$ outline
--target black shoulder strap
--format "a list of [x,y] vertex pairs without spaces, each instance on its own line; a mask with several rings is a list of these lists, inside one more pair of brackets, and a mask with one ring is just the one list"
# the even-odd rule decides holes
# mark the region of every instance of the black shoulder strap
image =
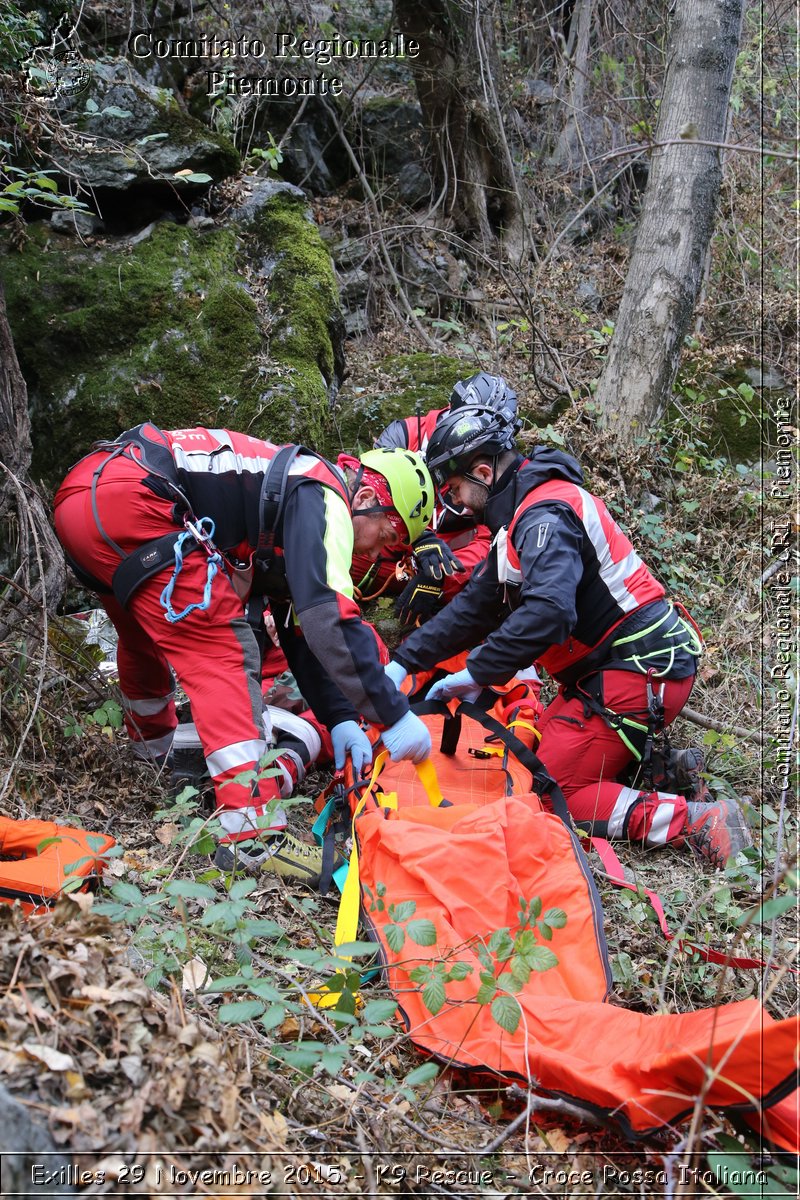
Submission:
[[296,445],[286,445],[281,448],[271,462],[264,476],[259,499],[259,534],[254,560],[259,569],[266,571],[273,557],[276,533],[285,503],[289,470],[302,447]]

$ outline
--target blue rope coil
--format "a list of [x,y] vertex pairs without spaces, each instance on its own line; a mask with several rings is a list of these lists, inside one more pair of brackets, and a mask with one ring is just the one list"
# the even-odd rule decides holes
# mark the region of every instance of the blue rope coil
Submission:
[[208,556],[207,574],[202,601],[191,603],[180,613],[176,612],[172,604],[172,593],[184,562],[183,545],[190,539],[198,540],[202,545],[213,545],[212,541],[215,530],[215,523],[210,517],[204,517],[199,520],[194,527],[180,534],[176,541],[174,549],[175,564],[170,580],[161,593],[160,602],[165,609],[165,619],[173,624],[182,620],[195,610],[205,611],[210,606],[212,583],[222,563],[221,555],[216,550]]

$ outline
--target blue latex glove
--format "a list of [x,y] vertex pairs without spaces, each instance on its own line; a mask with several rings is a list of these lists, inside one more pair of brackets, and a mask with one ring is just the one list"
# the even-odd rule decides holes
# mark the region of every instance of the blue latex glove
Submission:
[[398,722],[383,731],[382,740],[393,761],[408,759],[415,763],[419,763],[431,756],[431,739],[429,731],[422,721],[409,710]]
[[458,698],[470,702],[475,700],[483,688],[473,678],[467,668],[456,673],[448,675],[433,685],[426,696],[427,700],[447,701],[452,698]]
[[385,674],[391,681],[399,689],[406,678],[408,673],[397,661],[390,661],[384,668]]
[[354,772],[357,777],[362,775],[366,766],[371,763],[373,752],[371,743],[365,733],[355,721],[349,720],[335,725],[330,731],[334,754],[335,769],[339,770],[344,767],[346,755],[349,751],[351,755]]

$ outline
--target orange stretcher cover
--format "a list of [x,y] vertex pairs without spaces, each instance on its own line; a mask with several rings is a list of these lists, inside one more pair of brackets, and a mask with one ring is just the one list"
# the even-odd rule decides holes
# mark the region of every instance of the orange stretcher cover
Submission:
[[[757,1001],[749,1000],[685,1014],[644,1015],[605,1002],[611,980],[601,906],[587,860],[574,834],[533,795],[504,795],[504,780],[491,760],[467,760],[460,752],[447,763],[434,751],[442,792],[455,806],[432,808],[399,763],[388,766],[380,776],[382,790],[397,789],[397,810],[379,807],[371,798],[355,821],[364,919],[381,946],[390,982],[413,1040],[421,1049],[454,1066],[506,1077],[615,1120],[629,1136],[641,1135],[688,1116],[711,1074],[705,1104],[748,1117],[779,1145],[791,1149],[797,1142],[798,1020],[774,1021]],[[475,946],[500,928],[516,929],[520,898],[540,897],[543,911],[556,907],[567,913],[566,927],[554,930],[551,946],[559,965],[533,974],[517,996],[523,1016],[513,1035],[500,1028],[488,1006],[475,1003],[482,969]],[[414,919],[428,918],[437,929],[436,945],[422,948],[407,938],[399,953],[391,950],[384,930],[392,918],[375,904],[378,883],[385,885],[386,904],[415,901]],[[409,977],[414,967],[443,960],[467,963],[473,971],[465,980],[446,983],[447,1001],[434,1017],[425,1005],[420,984]],[[461,778],[479,767],[472,784]]]
[[29,913],[43,909],[57,901],[67,880],[77,877],[86,880],[100,868],[99,857],[115,844],[115,839],[109,836],[38,820],[15,820],[0,816],[0,903],[20,901],[24,910]]

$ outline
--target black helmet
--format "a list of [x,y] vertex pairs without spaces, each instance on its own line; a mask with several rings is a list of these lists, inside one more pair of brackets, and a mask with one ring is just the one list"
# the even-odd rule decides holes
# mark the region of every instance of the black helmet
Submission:
[[480,406],[496,410],[512,418],[516,418],[517,406],[517,395],[502,376],[493,375],[482,372],[455,384],[450,396],[449,403],[451,410],[460,408]]
[[483,405],[476,404],[464,407],[457,407],[439,419],[427,447],[426,462],[435,485],[440,489],[451,475],[463,473],[478,455],[494,456],[515,447],[515,435],[519,425],[515,415]]

